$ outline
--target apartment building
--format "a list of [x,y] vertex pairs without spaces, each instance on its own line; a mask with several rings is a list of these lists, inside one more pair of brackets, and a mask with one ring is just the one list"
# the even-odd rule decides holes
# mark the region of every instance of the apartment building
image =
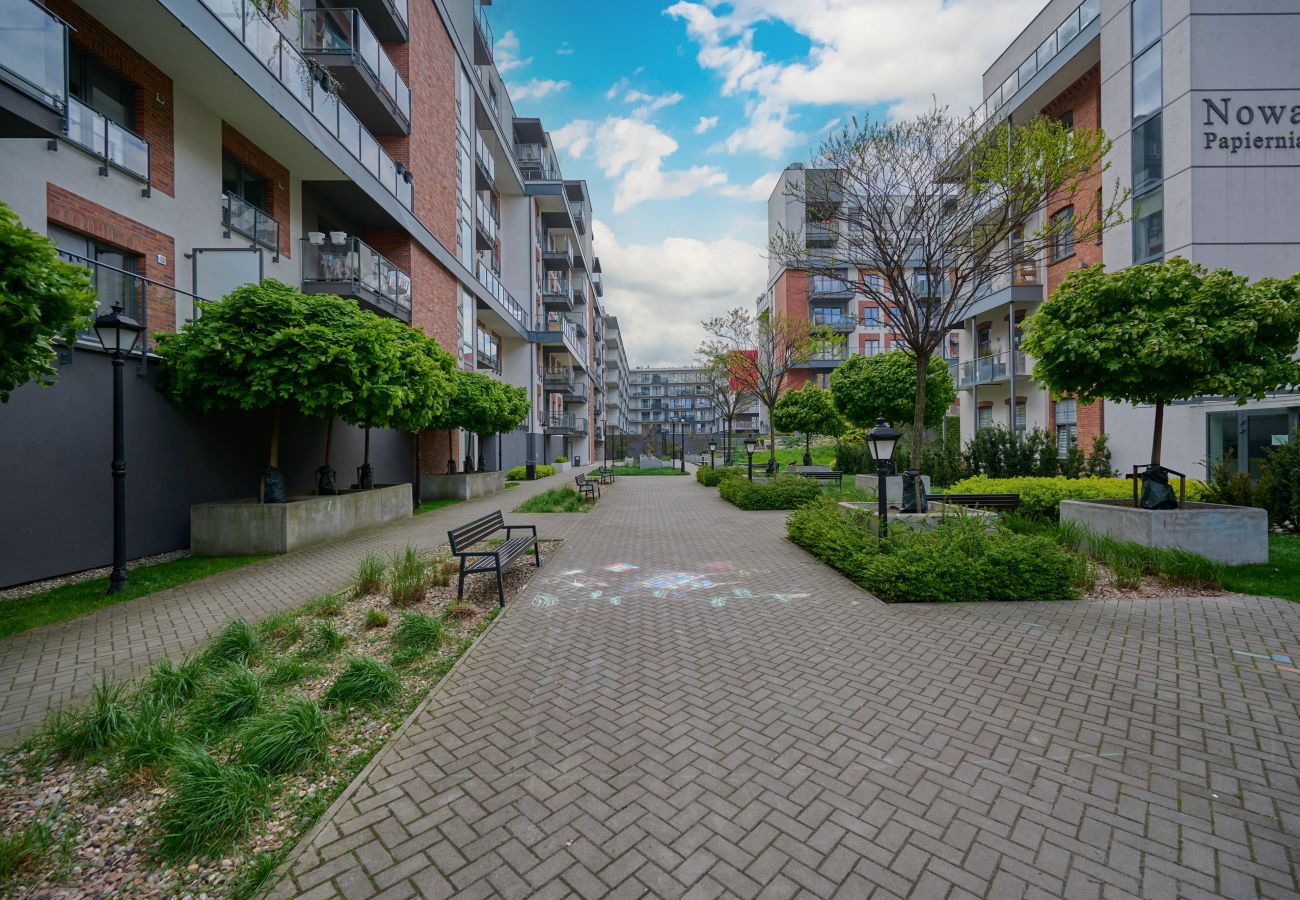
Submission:
[[[622,436],[634,433],[630,418],[630,405],[631,391],[629,377],[630,372],[626,350],[617,316],[605,314],[604,318],[605,358],[605,408],[606,442],[610,441],[616,436]],[[611,446],[610,453],[615,452]]]
[[[306,5],[230,0],[0,0],[0,196],[29,227],[49,233],[69,259],[92,268],[103,309],[117,299],[153,334],[176,330],[193,318],[197,299],[217,300],[238,284],[268,278],[343,297],[421,329],[455,355],[461,365],[527,388],[534,408],[517,433],[481,438],[437,430],[420,438],[378,430],[370,435],[370,458],[379,481],[408,482],[417,451],[422,474],[546,461],[555,455],[594,459],[601,436],[604,346],[596,308],[604,287],[591,240],[592,201],[584,181],[564,178],[542,122],[517,114],[494,63],[489,0],[353,0]],[[247,473],[264,466],[264,416],[196,418],[170,407],[152,388],[155,365],[143,357],[128,391],[133,472],[149,473],[130,480],[133,554],[187,546],[189,504],[247,495]],[[9,457],[29,460],[17,481],[33,487],[11,496],[3,531],[40,541],[39,510],[66,508],[107,491],[107,456],[81,451],[105,440],[106,359],[90,342],[80,342],[60,357],[59,384],[45,393],[26,386],[0,414]],[[33,550],[32,563],[0,574],[0,584],[98,564],[108,547],[101,523],[87,523],[66,551]],[[325,423],[292,418],[280,459],[291,493],[311,490]],[[362,451],[360,431],[335,427],[333,464],[346,486]],[[56,406],[74,417],[55,422],[47,413]]]
[[[1033,361],[1018,350],[1021,326],[1071,269],[1101,263],[1111,270],[1179,255],[1209,267],[1224,266],[1249,277],[1287,277],[1300,268],[1300,225],[1293,212],[1300,190],[1300,148],[1294,138],[1300,115],[1295,48],[1300,40],[1300,7],[1289,0],[1051,0],[985,72],[982,114],[994,127],[1044,114],[1075,128],[1102,128],[1114,142],[1107,172],[1083,190],[1131,191],[1128,221],[1099,238],[1082,223],[1050,247],[1046,258],[1021,260],[988,294],[978,300],[963,325],[957,374],[964,437],[991,423],[1054,430],[1063,452],[1072,436],[1087,450],[1094,435],[1107,432],[1118,468],[1149,462],[1154,410],[1110,401],[1084,406],[1069,398],[1053,397],[1031,376]],[[1300,395],[1288,392],[1240,407],[1231,399],[1205,397],[1166,408],[1162,461],[1176,470],[1203,477],[1206,464],[1233,452],[1242,471],[1258,472],[1260,458],[1300,422]],[[1073,221],[1073,207],[1055,202],[1040,213]]]
[[[863,266],[844,265],[839,275],[811,274],[805,270],[783,266],[775,257],[769,257],[768,284],[758,303],[760,313],[768,311],[830,329],[834,336],[833,345],[818,352],[815,356],[792,372],[788,382],[794,390],[811,380],[825,388],[831,371],[851,355],[872,355],[893,349],[897,338],[889,325],[887,312],[860,289],[867,284],[876,292],[886,288],[882,274]],[[842,255],[835,226],[810,218],[803,202],[790,194],[792,187],[796,193],[813,179],[834,182],[835,171],[805,168],[801,163],[790,164],[781,174],[768,200],[768,240],[782,233],[800,234],[810,260],[825,259],[836,253]],[[956,358],[957,346],[955,333],[941,350],[947,358]]]
[[[639,435],[676,432],[687,435],[706,436],[721,434],[728,426],[711,398],[706,369],[696,366],[674,367],[638,367],[631,370],[629,381],[631,391],[628,409],[628,419],[631,431]],[[762,416],[757,401],[751,399],[739,409],[732,424],[732,432],[759,431]]]

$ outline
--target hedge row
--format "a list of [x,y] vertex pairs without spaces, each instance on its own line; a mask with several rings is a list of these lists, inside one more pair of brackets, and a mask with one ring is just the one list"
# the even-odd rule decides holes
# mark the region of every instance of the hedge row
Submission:
[[781,476],[765,481],[751,481],[739,476],[726,476],[719,483],[720,496],[743,510],[760,510],[795,509],[820,497],[822,492],[818,481],[798,476]]
[[[527,474],[527,470],[526,466],[517,466],[507,471],[507,480],[517,481],[524,480]],[[536,478],[540,478],[550,476],[555,474],[555,469],[552,465],[539,464],[535,466],[536,474]]]
[[[962,480],[945,489],[946,493],[959,494],[982,493],[1016,493],[1020,495],[1019,515],[1054,522],[1059,520],[1059,503],[1066,499],[1118,499],[1132,496],[1132,481],[1120,478],[1104,478],[1030,477],[996,478],[985,476],[974,476]],[[1205,492],[1205,485],[1190,478],[1187,482],[1187,500],[1200,500]]]
[[695,476],[698,483],[710,487],[718,486],[724,478],[729,476],[744,477],[745,469],[738,467],[724,467],[712,468],[699,465],[696,469]]

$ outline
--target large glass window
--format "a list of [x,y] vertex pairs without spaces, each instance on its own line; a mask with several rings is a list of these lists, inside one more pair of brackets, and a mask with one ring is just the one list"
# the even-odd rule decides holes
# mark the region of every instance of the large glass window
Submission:
[[1164,253],[1163,220],[1163,188],[1158,188],[1134,200],[1133,226],[1134,240],[1134,263],[1147,262],[1158,258]]
[[863,344],[863,354],[867,356],[878,355],[881,351],[881,343],[879,339],[866,339]]
[[880,309],[875,306],[865,306],[863,309],[863,324],[867,326],[881,326],[881,316]]
[[1063,459],[1067,454],[1071,446],[1077,438],[1077,405],[1075,400],[1071,398],[1065,398],[1055,401],[1054,417],[1055,421],[1058,456]]
[[977,411],[977,428],[981,429],[991,427],[993,423],[992,418],[992,406],[981,406]]
[[1058,211],[1052,215],[1051,260],[1054,264],[1075,254],[1075,231],[1074,210],[1071,205]]
[[1027,426],[1026,401],[1016,401],[1014,416],[1015,428],[1016,432],[1025,433]]
[[1132,52],[1137,53],[1149,46],[1161,37],[1161,0],[1135,0],[1132,4]]
[[1133,169],[1132,190],[1140,193],[1163,179],[1163,166],[1162,115],[1154,115],[1133,129]]
[[117,74],[110,70],[79,46],[72,44],[69,48],[69,93],[83,103],[109,120],[128,129],[134,129],[135,110],[133,85]]
[[79,233],[51,225],[48,229],[48,235],[58,248],[74,256],[70,261],[90,268],[93,274],[92,281],[97,295],[98,307],[96,314],[107,313],[112,305],[119,304],[125,308],[126,314],[139,319],[139,285],[133,277],[138,271],[138,256]]
[[1133,61],[1133,121],[1139,121],[1160,111],[1162,104],[1162,82],[1161,45],[1156,43]]
[[258,209],[267,211],[267,197],[266,180],[243,164],[229,156],[223,155],[222,162],[222,189],[224,193],[241,198]]

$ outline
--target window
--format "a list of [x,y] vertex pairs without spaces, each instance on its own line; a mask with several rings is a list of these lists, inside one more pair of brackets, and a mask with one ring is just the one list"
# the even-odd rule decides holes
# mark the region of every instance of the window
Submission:
[[89,237],[51,224],[48,228],[48,236],[59,249],[77,257],[69,261],[89,267],[93,273],[92,279],[98,300],[97,314],[108,312],[113,303],[121,304],[128,315],[139,320],[139,287],[133,276],[138,273],[138,256]]
[[1131,10],[1132,36],[1132,52],[1138,53],[1151,45],[1161,37],[1161,0],[1134,0]]
[[1074,129],[1073,114],[1073,110],[1067,110],[1058,117],[1058,121],[1067,133],[1072,133]]
[[1051,218],[1052,224],[1051,247],[1051,262],[1055,263],[1075,255],[1075,234],[1074,211],[1073,206],[1068,206],[1054,213]]
[[1161,181],[1163,176],[1162,155],[1162,116],[1154,115],[1134,128],[1133,133],[1133,171],[1132,188],[1138,193]]
[[976,332],[977,356],[982,357],[988,356],[992,354],[991,339],[991,324],[983,324],[978,326]]
[[1058,457],[1064,459],[1073,443],[1077,440],[1077,405],[1075,400],[1071,398],[1056,400],[1054,413],[1056,432]]
[[1133,79],[1132,118],[1135,123],[1159,111],[1162,106],[1162,81],[1161,46],[1157,44],[1147,50],[1133,62]]
[[982,406],[977,411],[977,429],[990,428],[993,424],[992,417],[992,406]]
[[224,193],[241,198],[251,205],[263,211],[267,210],[267,195],[266,180],[243,164],[224,154],[222,160],[222,189]]
[[126,80],[106,67],[81,47],[71,43],[69,47],[68,64],[69,93],[84,104],[111,121],[128,129],[133,129],[135,116],[134,87]]
[[881,326],[881,312],[879,308],[875,306],[865,306],[863,309],[863,316],[862,321],[865,326]]
[[1016,402],[1014,415],[1015,431],[1022,433],[1026,431],[1026,402],[1022,400]]
[[1151,261],[1163,255],[1163,191],[1160,187],[1134,200],[1133,224],[1134,246],[1134,262],[1139,263]]
[[881,341],[878,339],[866,339],[863,344],[863,355],[868,356],[878,355],[881,351]]
[[880,273],[867,273],[863,275],[863,283],[867,290],[876,294],[883,293],[884,288],[883,277]]

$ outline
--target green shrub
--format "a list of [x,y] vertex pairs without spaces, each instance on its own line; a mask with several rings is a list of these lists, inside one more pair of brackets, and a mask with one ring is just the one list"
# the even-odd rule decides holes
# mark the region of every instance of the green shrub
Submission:
[[1238,471],[1236,457],[1232,451],[1228,451],[1220,461],[1210,467],[1211,477],[1205,488],[1201,499],[1205,502],[1238,506],[1265,506],[1264,490],[1258,489],[1254,481],[1248,473]]
[[[507,471],[507,479],[513,481],[521,481],[526,479],[527,471],[526,466],[517,466]],[[537,479],[550,476],[555,474],[554,466],[542,464],[535,465],[535,475]]]
[[1264,459],[1259,487],[1262,504],[1269,512],[1270,522],[1275,526],[1300,532],[1300,427],[1291,433],[1288,442],[1272,449]]
[[566,456],[560,455],[554,458],[553,463],[560,464],[567,463],[570,459]]
[[162,833],[159,846],[163,856],[174,861],[181,861],[197,856],[213,856],[247,833],[253,818],[267,811],[268,787],[266,779],[253,768],[242,765],[221,765],[204,749],[195,745],[182,745],[176,753],[177,769],[172,777],[170,794],[158,809],[158,821]]
[[570,512],[581,512],[590,508],[594,504],[584,503],[583,497],[573,488],[568,487],[551,489],[533,496],[517,507],[513,511],[524,513]]
[[[1060,501],[1066,499],[1115,499],[1132,497],[1132,481],[1116,478],[1086,478],[1072,479],[1061,476],[1046,478],[1035,477],[995,478],[984,476],[973,476],[954,484],[945,491],[954,494],[985,493],[1015,493],[1020,495],[1019,515],[1053,522],[1058,520]],[[1199,500],[1204,494],[1204,484],[1188,479],[1187,484],[1187,500]]]
[[261,637],[255,628],[240,618],[229,622],[212,642],[204,654],[208,662],[250,663],[260,659],[264,649]]
[[1103,433],[1097,435],[1093,438],[1092,449],[1088,457],[1085,470],[1089,476],[1101,478],[1112,478],[1116,476],[1112,463],[1112,455],[1108,445],[1108,435]]
[[356,583],[356,592],[361,596],[380,593],[384,589],[386,567],[382,558],[372,553],[364,556],[358,564]]
[[742,509],[752,510],[794,509],[821,496],[819,482],[798,476],[780,476],[767,481],[750,481],[744,478],[734,477],[724,478],[719,485],[720,496]]
[[95,685],[90,702],[83,708],[71,710],[57,709],[49,719],[45,736],[45,743],[49,749],[67,759],[78,760],[93,756],[105,750],[130,721],[130,713],[125,700],[123,686],[104,677]]
[[325,758],[329,739],[329,731],[324,712],[317,704],[303,697],[291,697],[280,705],[244,723],[238,734],[243,762],[259,771],[274,775],[305,767]]
[[718,486],[725,477],[745,477],[745,469],[737,467],[725,467],[712,468],[701,466],[696,469],[695,477],[698,483],[710,487]]
[[329,705],[369,705],[382,706],[391,701],[396,695],[400,687],[400,678],[394,668],[367,657],[353,657],[324,694],[323,701]]
[[218,734],[227,727],[257,712],[263,701],[263,684],[260,677],[243,664],[232,664],[229,668],[217,675],[212,683],[206,686],[204,699],[191,713],[192,722],[199,732],[207,736]]
[[834,446],[834,467],[846,475],[869,474],[875,471],[875,464],[867,445],[861,440],[838,440]]
[[415,548],[408,546],[399,553],[394,554],[389,564],[388,577],[389,598],[394,607],[401,607],[414,605],[423,599],[432,582],[429,563]]
[[171,715],[171,708],[162,701],[151,695],[145,695],[123,728],[117,742],[117,752],[122,772],[128,773],[149,769],[159,770],[169,765],[176,748],[179,736],[176,724]]
[[979,429],[967,444],[964,459],[966,470],[973,474],[999,478],[1018,477],[1051,477],[1058,474],[1060,463],[1055,436],[1038,427],[1015,436],[1007,426],[998,425]]

